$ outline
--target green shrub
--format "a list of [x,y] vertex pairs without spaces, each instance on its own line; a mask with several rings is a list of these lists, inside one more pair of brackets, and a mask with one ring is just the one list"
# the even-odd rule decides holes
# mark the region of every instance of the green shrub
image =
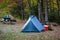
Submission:
[[56,22],[59,24],[60,24],[60,15]]

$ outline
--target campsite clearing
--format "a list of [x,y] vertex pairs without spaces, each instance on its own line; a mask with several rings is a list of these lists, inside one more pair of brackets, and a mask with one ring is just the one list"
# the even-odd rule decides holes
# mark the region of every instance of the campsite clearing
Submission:
[[0,40],[60,40],[60,26],[55,27],[53,26],[52,25],[53,31],[47,31],[35,33],[36,32],[29,33],[25,33],[21,32],[21,29],[25,22],[26,21],[20,21],[15,24],[16,25],[4,24],[0,23],[0,32],[3,32],[1,33],[0,34]]

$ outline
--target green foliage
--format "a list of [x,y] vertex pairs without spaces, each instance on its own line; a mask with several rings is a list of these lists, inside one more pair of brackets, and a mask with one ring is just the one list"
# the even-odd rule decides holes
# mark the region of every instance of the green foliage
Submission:
[[58,13],[53,13],[49,14],[49,21],[52,22],[58,22],[56,23],[60,24],[60,16],[58,16]]
[[25,12],[24,17],[26,19],[30,18],[29,17],[29,12]]
[[60,15],[56,21],[60,26]]
[[56,21],[58,18],[58,14],[56,13],[50,13],[49,16],[49,21],[53,22],[57,22]]
[[38,16],[38,6],[36,5],[34,5],[30,8],[32,8],[32,14]]
[[[27,0],[22,0],[24,1],[23,5],[24,5],[21,9],[22,4],[19,0],[4,0],[4,1],[0,3],[0,15],[1,13],[0,17],[1,17],[6,14],[9,13],[7,14],[11,14],[16,18],[21,18],[22,16],[21,10],[23,7],[24,9],[24,19],[28,19],[29,15],[29,10],[30,12],[27,2],[29,1]],[[56,0],[52,1],[54,0],[48,0],[48,9],[49,17],[49,21],[51,21],[55,22],[60,23],[60,17],[58,15],[58,9],[57,5],[58,7]],[[38,5],[36,4],[38,4],[37,0],[30,0],[31,13],[32,14],[37,16],[38,18]],[[42,13],[45,13],[45,4],[44,3],[46,2],[43,2],[41,6],[43,5],[41,12],[42,10]],[[9,4],[8,3],[8,2],[12,2],[13,1],[13,3]],[[60,1],[58,0],[59,2],[59,7],[60,5]],[[18,2],[18,3],[17,4],[17,2]],[[21,3],[21,4],[20,5],[20,3]],[[50,11],[50,9],[51,9],[51,10]]]
[[13,33],[7,33],[3,34],[0,34],[0,40],[15,40],[14,35]]
[[4,1],[0,3],[0,9],[7,7],[8,3],[9,0],[2,0]]

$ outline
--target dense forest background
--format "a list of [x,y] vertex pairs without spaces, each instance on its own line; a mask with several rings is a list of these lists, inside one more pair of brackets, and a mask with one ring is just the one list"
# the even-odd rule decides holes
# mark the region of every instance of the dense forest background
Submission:
[[0,0],[0,18],[1,18],[6,14],[10,14],[14,16],[15,18],[24,20],[25,19],[29,19],[27,18],[31,15],[33,15],[37,16],[37,18],[43,22],[45,21],[46,23],[47,21],[60,23],[60,0]]

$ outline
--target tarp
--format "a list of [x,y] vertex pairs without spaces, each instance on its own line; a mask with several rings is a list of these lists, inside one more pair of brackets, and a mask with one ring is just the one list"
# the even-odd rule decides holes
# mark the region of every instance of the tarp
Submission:
[[28,20],[22,28],[22,32],[41,32],[43,29],[44,31],[44,29],[43,25],[39,22],[36,16],[32,15],[31,15]]

